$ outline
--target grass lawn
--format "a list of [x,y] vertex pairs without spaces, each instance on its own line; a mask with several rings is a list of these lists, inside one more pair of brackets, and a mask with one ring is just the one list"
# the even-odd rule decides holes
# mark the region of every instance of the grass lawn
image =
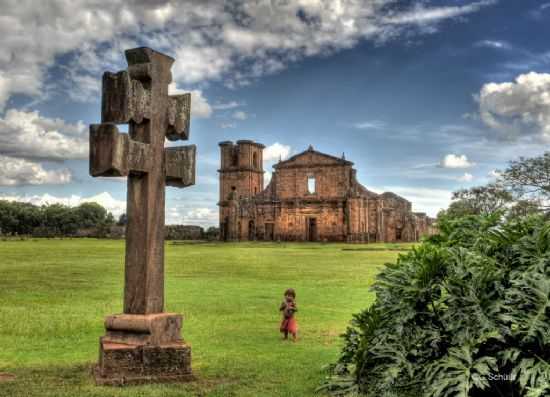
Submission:
[[[183,337],[193,346],[193,369],[199,380],[189,384],[156,385],[122,388],[95,387],[89,371],[98,357],[98,339],[103,333],[103,316],[122,312],[124,241],[84,239],[48,240],[24,240],[0,241],[0,374],[0,396],[312,396],[322,377],[321,367],[337,358],[340,345],[339,334],[343,332],[352,314],[369,305],[375,296],[368,290],[383,263],[395,260],[400,249],[410,245],[372,245],[256,243],[226,244],[212,243],[166,244],[166,310],[184,314]],[[300,337],[299,343],[283,342],[278,332],[280,317],[278,309],[284,290],[289,287],[296,288]],[[14,375],[15,379],[9,380],[6,374]]]

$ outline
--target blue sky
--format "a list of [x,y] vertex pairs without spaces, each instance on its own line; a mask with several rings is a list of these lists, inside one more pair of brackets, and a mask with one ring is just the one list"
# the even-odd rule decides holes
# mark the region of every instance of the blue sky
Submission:
[[60,202],[72,205],[95,199],[117,215],[125,209],[126,185],[123,180],[91,178],[88,174],[88,124],[100,122],[100,85],[102,72],[125,69],[123,49],[146,45],[175,57],[173,92],[192,91],[191,140],[198,148],[197,185],[186,189],[167,188],[167,223],[217,224],[218,164],[218,141],[252,139],[267,145],[265,169],[269,172],[275,160],[303,151],[311,144],[318,150],[354,161],[360,182],[373,191],[391,190],[413,201],[413,209],[434,215],[448,204],[452,190],[490,182],[509,160],[543,153],[550,139],[550,1],[462,1],[458,0],[438,1],[238,1],[226,2],[166,1],[100,2],[59,0],[42,2],[1,0],[0,46],[0,197],[37,203]]

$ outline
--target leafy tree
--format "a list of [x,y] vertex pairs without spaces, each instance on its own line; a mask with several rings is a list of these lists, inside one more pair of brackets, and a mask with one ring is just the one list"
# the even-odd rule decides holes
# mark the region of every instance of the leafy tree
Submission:
[[44,223],[46,227],[52,230],[52,234],[59,235],[67,235],[74,234],[80,226],[80,218],[78,212],[72,208],[61,204],[44,205],[42,209],[44,216]]
[[467,215],[478,215],[489,214],[498,211],[504,210],[513,200],[513,195],[498,184],[487,184],[489,185],[473,187],[469,189],[462,189],[453,193],[453,201],[446,213],[453,217],[457,217]]
[[550,199],[550,152],[547,152],[540,156],[532,158],[526,158],[522,157],[517,161],[510,162],[509,167],[501,174],[501,178],[504,184],[508,186],[520,197],[530,199],[542,199],[541,206],[549,208],[548,200]]
[[106,218],[105,216],[104,224],[108,225],[110,226],[115,224],[115,219],[112,213],[110,212],[108,212]]
[[83,228],[88,228],[97,227],[104,224],[107,216],[107,212],[105,208],[98,204],[93,202],[87,202],[89,203],[84,203],[75,208],[76,215],[79,226]]
[[126,213],[124,213],[120,215],[118,220],[117,223],[118,226],[125,226],[127,223],[127,217]]
[[399,396],[461,397],[500,396],[532,397],[550,395],[550,224],[540,215],[508,219],[497,212],[489,215],[471,215],[458,218],[444,217],[439,224],[440,234],[430,238],[407,254],[399,257],[397,263],[388,265],[378,276],[373,288],[376,293],[376,301],[371,307],[356,315],[344,335],[344,346],[339,361],[331,367],[326,381],[322,388],[336,395]]
[[210,226],[204,233],[204,235],[207,240],[217,240],[219,237],[219,229],[218,227]]

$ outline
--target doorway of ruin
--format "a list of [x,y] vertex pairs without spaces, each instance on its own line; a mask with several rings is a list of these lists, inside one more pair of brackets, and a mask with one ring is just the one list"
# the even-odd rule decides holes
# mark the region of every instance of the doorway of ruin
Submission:
[[312,217],[308,217],[306,225],[307,225],[306,230],[306,240],[309,241],[317,241],[317,218]]
[[250,220],[248,226],[248,240],[251,241],[255,240],[255,224],[253,220]]
[[274,224],[272,223],[265,223],[265,239],[270,241],[274,240]]
[[222,242],[223,241],[227,241],[228,239],[228,225],[229,221],[227,217],[223,220],[225,221],[221,223],[220,232]]

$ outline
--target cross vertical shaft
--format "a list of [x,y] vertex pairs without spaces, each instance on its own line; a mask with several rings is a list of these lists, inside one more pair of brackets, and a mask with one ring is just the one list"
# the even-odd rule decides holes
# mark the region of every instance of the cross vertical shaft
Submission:
[[[152,162],[152,166],[148,173],[130,173],[128,178],[127,207],[128,220],[126,242],[124,305],[124,313],[131,314],[138,314],[161,313],[164,308],[164,223],[165,211],[164,160]],[[141,124],[131,122],[129,128],[130,137],[134,140],[150,144],[153,158],[163,159],[164,143],[164,135],[160,138],[152,132],[160,129],[162,116],[152,108],[153,118],[149,121],[144,120]]]

